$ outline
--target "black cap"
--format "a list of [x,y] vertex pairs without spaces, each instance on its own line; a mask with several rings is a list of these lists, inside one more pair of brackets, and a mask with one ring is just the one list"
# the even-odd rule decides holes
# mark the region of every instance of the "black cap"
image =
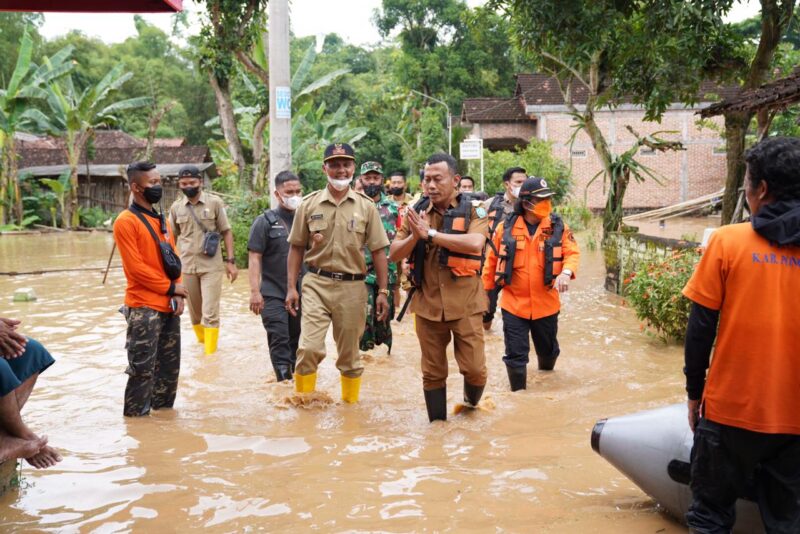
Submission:
[[178,178],[185,177],[201,178],[201,174],[199,170],[196,166],[191,165],[187,165],[180,169],[178,174]]
[[540,177],[530,176],[525,180],[520,189],[519,198],[532,197],[543,198],[547,198],[553,195],[554,193],[549,187],[545,179]]
[[324,163],[331,159],[338,158],[345,158],[355,160],[355,154],[353,149],[348,143],[332,143],[327,146],[324,153]]

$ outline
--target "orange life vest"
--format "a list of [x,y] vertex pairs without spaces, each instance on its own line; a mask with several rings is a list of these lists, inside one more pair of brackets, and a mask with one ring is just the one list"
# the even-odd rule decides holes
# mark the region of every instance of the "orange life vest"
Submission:
[[[440,246],[439,255],[439,264],[448,267],[454,276],[462,277],[479,275],[482,269],[484,255],[473,255],[457,253]],[[447,234],[466,234],[471,220],[472,206],[468,195],[458,195],[457,199],[458,203],[456,207],[447,209],[444,214],[441,232]],[[423,269],[425,250],[425,241],[419,240],[409,259],[409,266],[412,275],[411,280],[416,287],[421,287],[423,275]],[[430,204],[430,198],[423,197],[411,208],[420,213],[426,210]]]
[[[551,227],[542,229],[542,233],[546,236],[544,243],[544,285],[549,286],[562,271],[563,265],[562,241],[564,229],[564,222],[558,214],[550,213]],[[511,233],[519,214],[513,214],[506,219],[498,257],[496,285],[500,287],[510,284],[513,273],[513,268],[516,251],[516,239]]]

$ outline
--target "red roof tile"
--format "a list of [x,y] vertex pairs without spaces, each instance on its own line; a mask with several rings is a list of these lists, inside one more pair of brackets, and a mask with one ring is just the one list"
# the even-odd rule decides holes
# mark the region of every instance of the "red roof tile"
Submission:
[[461,120],[469,123],[490,122],[527,121],[531,120],[525,113],[523,101],[519,98],[471,98],[464,100],[462,107],[462,113]]

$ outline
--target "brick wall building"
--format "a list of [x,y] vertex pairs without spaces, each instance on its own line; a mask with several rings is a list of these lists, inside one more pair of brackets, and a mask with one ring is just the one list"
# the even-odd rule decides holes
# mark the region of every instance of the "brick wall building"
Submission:
[[[664,139],[681,141],[687,150],[676,152],[654,153],[645,148],[639,150],[638,161],[652,169],[661,180],[662,184],[648,179],[642,184],[632,181],[625,198],[625,208],[637,209],[662,207],[717,191],[723,187],[726,171],[724,142],[721,138],[722,118],[712,119],[719,128],[699,127],[696,111],[714,101],[730,96],[735,90],[718,88],[710,84],[703,84],[696,106],[672,105],[664,114],[661,123],[644,121],[644,111],[638,106],[625,102],[612,109],[606,108],[596,112],[597,121],[612,151],[621,154],[632,146],[634,138],[626,127],[631,126],[640,136],[666,130],[672,132],[659,134]],[[574,130],[574,120],[568,113],[558,86],[554,79],[542,74],[518,74],[515,96],[509,99],[495,98],[473,98],[464,101],[461,119],[463,124],[471,129],[469,136],[484,139],[484,146],[492,150],[504,150],[526,145],[532,137],[552,142],[554,156],[571,166],[574,183],[573,196],[580,200],[585,197],[590,208],[602,208],[605,203],[605,190],[601,175],[587,189],[587,185],[602,167],[587,134],[581,130],[570,147],[570,140]],[[579,108],[586,98],[586,93],[576,88],[573,100]]]

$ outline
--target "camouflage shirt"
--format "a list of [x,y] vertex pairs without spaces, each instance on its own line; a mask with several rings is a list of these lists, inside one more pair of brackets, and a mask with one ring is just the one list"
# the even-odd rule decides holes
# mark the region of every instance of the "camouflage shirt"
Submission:
[[[397,226],[399,215],[397,204],[382,192],[381,199],[375,204],[380,216],[389,241],[392,242],[397,232]],[[365,246],[364,253],[367,266],[366,283],[374,285],[377,284],[377,279],[373,264],[371,251]],[[397,283],[397,264],[390,262],[388,266],[388,285],[394,285]],[[389,248],[387,245],[386,250],[387,259],[389,254]]]

